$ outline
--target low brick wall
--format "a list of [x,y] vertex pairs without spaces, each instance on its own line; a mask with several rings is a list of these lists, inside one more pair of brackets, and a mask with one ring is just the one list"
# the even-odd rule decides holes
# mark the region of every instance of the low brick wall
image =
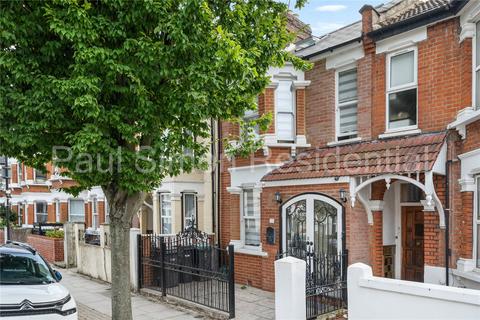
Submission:
[[[64,241],[62,237],[62,239],[50,238],[45,236],[41,236],[32,234],[28,234],[28,229],[25,233],[20,229],[18,230],[12,230],[12,239],[15,241],[25,242],[34,248],[48,261],[52,263],[64,261]],[[0,245],[4,243],[4,231],[3,228],[0,232]]]
[[28,235],[27,240],[28,244],[37,250],[47,261],[52,262],[59,262],[64,260],[64,239],[51,238],[44,236],[35,235],[31,234],[32,235]]

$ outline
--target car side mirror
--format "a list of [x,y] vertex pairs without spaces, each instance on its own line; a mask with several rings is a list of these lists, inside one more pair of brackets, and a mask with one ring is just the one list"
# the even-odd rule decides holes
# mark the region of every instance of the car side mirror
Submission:
[[54,274],[56,279],[58,280],[56,281],[60,281],[62,280],[62,276],[60,272],[56,270],[54,270]]

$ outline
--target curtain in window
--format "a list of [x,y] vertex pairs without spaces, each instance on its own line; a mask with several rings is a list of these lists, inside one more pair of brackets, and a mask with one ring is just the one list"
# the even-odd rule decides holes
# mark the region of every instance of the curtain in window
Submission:
[[75,199],[76,200],[70,200],[69,203],[69,210],[70,212],[69,217],[69,221],[72,222],[84,222],[85,220],[85,212],[84,201]]

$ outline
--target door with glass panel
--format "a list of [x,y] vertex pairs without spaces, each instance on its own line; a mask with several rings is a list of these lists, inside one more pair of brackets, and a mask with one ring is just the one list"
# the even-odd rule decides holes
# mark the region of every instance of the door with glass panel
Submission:
[[334,200],[328,197],[318,194],[304,194],[295,197],[286,202],[282,208],[283,244],[283,251],[300,258],[304,258],[307,251],[313,251],[317,257],[328,255],[338,255],[341,251],[342,247],[341,230],[342,230],[341,221],[342,206]]

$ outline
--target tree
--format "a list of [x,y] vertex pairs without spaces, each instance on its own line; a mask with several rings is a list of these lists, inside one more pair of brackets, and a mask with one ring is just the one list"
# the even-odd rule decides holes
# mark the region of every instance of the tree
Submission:
[[[239,118],[246,110],[255,108],[255,98],[269,82],[265,72],[271,66],[281,66],[288,60],[300,68],[306,67],[303,62],[284,50],[293,37],[286,29],[287,5],[271,0],[152,0],[148,1],[94,0],[58,0],[54,1],[14,1],[2,3],[0,21],[0,153],[16,158],[39,169],[52,160],[79,184],[68,191],[73,193],[99,185],[103,190],[109,203],[112,253],[112,319],[131,319],[128,248],[130,220],[141,206],[148,191],[159,185],[164,177],[204,167],[208,146],[201,142],[209,136],[209,119],[227,120]],[[192,157],[184,157],[185,147],[194,152]]]

